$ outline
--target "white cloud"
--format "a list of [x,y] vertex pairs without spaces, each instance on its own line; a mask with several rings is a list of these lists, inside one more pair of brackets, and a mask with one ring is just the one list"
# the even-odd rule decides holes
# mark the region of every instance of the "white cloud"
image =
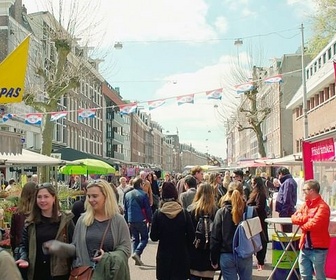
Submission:
[[[84,0],[77,0],[73,1],[62,1],[68,8],[71,3],[75,3],[82,8],[90,6],[82,15],[83,23],[89,23],[86,19],[95,20],[95,31],[104,36],[104,44],[111,43],[117,41],[140,41],[171,40],[196,41],[203,41],[218,38],[216,31],[212,26],[207,23],[206,18],[208,10],[208,6],[205,0],[180,0],[177,2],[169,0],[144,0],[140,1],[128,0],[102,0],[94,1]],[[47,8],[46,0],[38,0],[32,1],[25,0],[24,3],[28,9],[28,13]],[[58,10],[58,0],[48,0],[54,3],[55,10]],[[94,32],[90,31],[90,38]]]
[[257,13],[246,7],[247,8],[242,9],[242,16],[245,17],[257,16]]
[[157,39],[186,40],[204,40],[212,38],[216,38],[216,33],[206,21],[206,16],[208,9],[207,4],[202,0],[181,0],[177,2],[169,0],[163,0],[159,1],[155,0],[137,1],[126,0],[126,1],[113,0],[108,2],[110,8],[108,12],[110,32],[116,39],[125,40],[153,40]]
[[[210,66],[208,66],[191,73],[176,74],[165,78],[168,81],[176,81],[176,84],[171,83],[167,83],[156,92],[155,98],[166,98],[166,104],[150,112],[153,120],[161,124],[164,129],[174,133],[178,127],[180,137],[183,143],[192,143],[197,150],[224,157],[226,152],[224,121],[221,116],[224,112],[225,117],[229,117],[236,108],[238,102],[237,95],[232,89],[234,79],[231,77],[232,69],[237,58],[229,56],[224,56],[218,59],[218,63]],[[224,88],[222,101],[208,100],[206,98],[205,91],[211,90],[218,88]],[[195,93],[195,100],[194,104],[177,105],[176,97],[182,95]],[[216,104],[220,108],[215,108]],[[210,129],[211,133],[207,133]]]
[[224,17],[218,17],[215,22],[215,26],[217,29],[219,33],[226,33],[228,29],[228,22],[226,18]]
[[231,10],[235,10],[233,11],[239,10],[243,7],[245,7],[249,5],[249,0],[225,0],[225,6],[229,8]]
[[316,1],[312,0],[287,0],[287,4],[296,10],[299,17],[301,17],[301,18],[309,16],[315,12],[317,7]]

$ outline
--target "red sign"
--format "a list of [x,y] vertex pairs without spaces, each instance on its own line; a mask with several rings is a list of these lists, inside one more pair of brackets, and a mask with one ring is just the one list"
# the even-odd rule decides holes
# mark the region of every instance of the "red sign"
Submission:
[[302,147],[303,155],[304,174],[304,179],[306,180],[313,179],[314,177],[313,166],[311,158],[311,143],[304,141],[303,142],[303,149]]
[[323,161],[334,160],[335,156],[334,138],[329,138],[324,140],[313,143],[310,143],[311,156],[311,160],[314,161]]

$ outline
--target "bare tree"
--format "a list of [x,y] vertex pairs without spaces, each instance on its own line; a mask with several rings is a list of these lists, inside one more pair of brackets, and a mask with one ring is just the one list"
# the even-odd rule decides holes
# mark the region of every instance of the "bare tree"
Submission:
[[239,108],[239,112],[245,117],[240,119],[238,122],[238,131],[248,130],[252,130],[255,134],[257,139],[258,147],[258,151],[261,157],[266,157],[266,152],[264,144],[263,137],[262,124],[267,117],[271,112],[271,106],[262,100],[259,95],[262,89],[264,75],[260,77],[260,73],[264,71],[263,67],[258,67],[254,66],[253,68],[252,75],[253,89],[244,93],[246,100],[241,104]]
[[[80,98],[76,91],[83,79],[93,71],[97,70],[97,64],[89,57],[87,44],[81,47],[78,43],[78,34],[83,31],[82,36],[90,37],[90,35],[84,35],[84,32],[94,27],[96,23],[89,22],[87,16],[89,11],[93,12],[92,7],[88,6],[80,6],[78,1],[66,1],[69,5],[65,10],[65,4],[60,0],[56,11],[51,1],[49,7],[50,12],[42,12],[35,14],[29,15],[28,20],[34,34],[41,42],[39,53],[43,55],[37,55],[34,67],[36,75],[40,77],[43,82],[43,86],[37,90],[41,93],[36,93],[37,85],[28,83],[27,90],[24,98],[24,102],[39,112],[43,113],[42,142],[41,153],[45,155],[50,155],[52,151],[52,144],[55,122],[51,121],[51,112],[56,112],[62,110],[62,99],[67,95],[71,95],[72,98]],[[42,180],[49,179],[47,176],[47,170],[42,171]],[[85,28],[83,22],[90,27]],[[65,24],[65,18],[69,21]],[[56,18],[58,13],[58,22]]]
[[[225,77],[226,81],[234,85],[242,84],[251,81],[253,84],[253,89],[237,96],[240,97],[240,104],[233,102],[230,109],[235,109],[235,113],[228,114],[228,108],[222,111],[221,115],[227,123],[231,117],[230,123],[237,128],[239,132],[246,130],[252,130],[256,135],[258,146],[258,151],[261,157],[266,157],[266,153],[263,138],[262,124],[271,112],[272,103],[268,99],[262,96],[263,88],[263,80],[266,74],[270,74],[262,67],[252,66],[253,64],[251,55],[243,55],[234,66],[230,77]],[[258,51],[254,58],[258,58],[258,61],[262,61],[262,51]],[[250,48],[249,53],[252,53],[252,48]],[[227,127],[228,130],[229,125]]]

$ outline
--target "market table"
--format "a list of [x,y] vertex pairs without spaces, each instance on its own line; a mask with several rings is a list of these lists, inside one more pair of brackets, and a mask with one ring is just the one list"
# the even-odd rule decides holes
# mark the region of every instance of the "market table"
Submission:
[[289,258],[285,259],[290,261],[291,267],[286,279],[291,279],[293,271],[299,280],[300,278],[299,274],[295,268],[298,261],[298,257],[299,253],[294,243],[296,241],[299,228],[297,226],[293,233],[286,233],[281,230],[277,229],[276,225],[287,225],[292,224],[291,218],[283,217],[278,217],[276,218],[266,218],[265,221],[266,222],[273,225],[274,231],[281,245],[282,249],[282,253],[274,266],[272,271],[268,279],[272,279],[273,276],[279,267],[280,263],[285,257],[288,252],[293,252],[295,257],[293,261]]

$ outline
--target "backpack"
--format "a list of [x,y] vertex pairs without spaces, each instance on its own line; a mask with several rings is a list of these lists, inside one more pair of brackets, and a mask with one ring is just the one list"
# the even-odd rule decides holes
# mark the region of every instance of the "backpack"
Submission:
[[[244,215],[243,221],[240,222],[237,227],[233,239],[233,252],[235,256],[242,258],[246,258],[250,257],[260,251],[262,247],[260,232],[262,231],[260,220],[258,216],[253,218],[253,206],[248,206],[246,211]],[[251,229],[252,220],[258,223],[256,232],[253,232],[252,227]],[[244,230],[248,227],[248,233]],[[253,236],[250,238],[246,237],[248,236]]]
[[209,249],[210,247],[210,240],[213,223],[209,215],[202,215],[204,216],[200,216],[195,229],[195,238],[193,243],[196,249]]

